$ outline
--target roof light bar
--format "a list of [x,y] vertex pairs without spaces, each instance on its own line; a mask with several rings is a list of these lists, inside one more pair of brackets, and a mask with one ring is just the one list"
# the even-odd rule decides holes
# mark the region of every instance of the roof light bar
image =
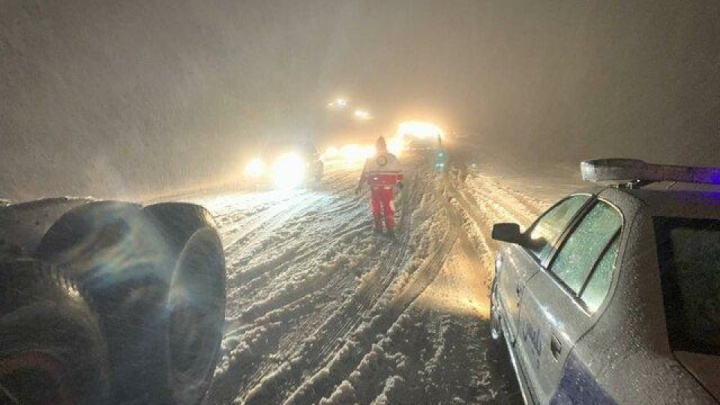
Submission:
[[601,181],[636,181],[644,183],[663,181],[672,181],[690,183],[696,183],[720,185],[720,168],[710,167],[699,167],[655,164],[650,164],[641,160],[631,159],[599,159],[581,162],[581,172],[583,180],[596,182]]

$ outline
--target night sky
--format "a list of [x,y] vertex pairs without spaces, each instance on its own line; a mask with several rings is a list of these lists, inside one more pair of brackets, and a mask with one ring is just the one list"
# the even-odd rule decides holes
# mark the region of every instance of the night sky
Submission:
[[[250,140],[275,137],[311,137],[322,143],[337,137],[389,135],[400,120],[421,119],[437,122],[449,131],[466,135],[513,159],[520,157],[530,164],[614,156],[677,164],[720,165],[720,3],[716,0],[681,1],[391,0],[365,1],[317,0],[165,0],[161,1],[41,0],[0,0],[0,197],[22,200],[59,194],[128,197],[228,178],[241,166],[238,158]],[[335,96],[347,96],[355,106],[368,108],[376,119],[361,124],[324,108]]]

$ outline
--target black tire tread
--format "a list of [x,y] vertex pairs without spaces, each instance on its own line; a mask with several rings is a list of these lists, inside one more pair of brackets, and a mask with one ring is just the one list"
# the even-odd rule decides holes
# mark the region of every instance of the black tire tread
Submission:
[[108,387],[106,344],[96,317],[82,292],[73,281],[64,276],[55,266],[28,259],[0,262],[0,341],[3,345],[2,353],[6,354],[40,350],[51,354],[58,359],[69,372],[71,381],[66,385],[77,392],[79,403],[102,403],[107,399]]

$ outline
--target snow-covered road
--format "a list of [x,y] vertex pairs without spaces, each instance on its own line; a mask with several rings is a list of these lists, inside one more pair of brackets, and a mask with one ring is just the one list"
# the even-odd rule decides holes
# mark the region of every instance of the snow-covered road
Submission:
[[397,404],[516,403],[521,401],[505,351],[490,340],[488,320],[488,289],[493,276],[492,255],[496,244],[488,237],[494,222],[511,221],[526,224],[558,197],[576,186],[568,173],[561,171],[560,178],[545,178],[549,187],[520,175],[510,175],[478,157],[479,153],[468,145],[450,150],[451,168],[443,174],[433,169],[434,152],[418,152],[402,157],[406,177],[405,188],[396,198],[399,236],[396,242],[372,233],[367,197],[353,194],[361,166],[329,165],[323,185],[303,191],[237,192],[191,198],[209,208],[218,222],[226,251],[228,299],[227,322],[220,362],[207,402],[213,404]]

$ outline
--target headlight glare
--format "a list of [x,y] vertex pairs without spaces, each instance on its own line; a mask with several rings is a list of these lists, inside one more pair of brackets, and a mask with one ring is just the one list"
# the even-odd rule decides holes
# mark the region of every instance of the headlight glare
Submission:
[[276,160],[273,168],[273,172],[275,183],[281,188],[291,188],[301,185],[305,178],[307,167],[307,162],[300,156],[294,153],[289,153],[281,156]]
[[259,177],[263,175],[265,171],[265,163],[261,159],[257,158],[248,162],[245,168],[245,173],[249,176],[254,178]]

